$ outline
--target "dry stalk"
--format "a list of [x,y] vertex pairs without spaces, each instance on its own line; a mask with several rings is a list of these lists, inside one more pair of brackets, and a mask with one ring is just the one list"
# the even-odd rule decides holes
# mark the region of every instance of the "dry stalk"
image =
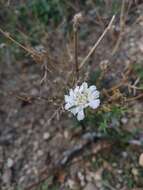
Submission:
[[32,55],[33,55],[33,51],[29,48],[28,48],[21,44],[11,37],[9,33],[4,31],[0,28],[0,32],[7,38],[11,41],[15,43],[17,45],[23,49],[27,52],[31,54]]
[[74,28],[74,49],[75,53],[74,51],[75,59],[75,67],[76,75],[75,73],[77,81],[78,81],[79,77],[79,72],[78,59],[78,29],[76,28]]
[[137,96],[126,99],[126,102],[134,101],[139,99],[143,98],[143,93],[142,93],[138,95]]
[[83,60],[80,65],[79,68],[80,70],[82,68],[89,58],[94,52],[95,50],[98,46],[108,31],[111,27],[115,18],[115,16],[114,14],[111,20],[106,28],[102,34],[94,45],[91,49],[87,55]]
[[124,28],[125,26],[125,15],[124,17],[125,9],[125,0],[122,0],[121,10],[120,17],[120,33],[117,41],[112,52],[112,56],[116,53],[119,47],[122,40]]
[[75,66],[75,73],[76,81],[80,80],[79,79],[79,70],[78,55],[78,33],[79,25],[82,20],[82,15],[83,14],[79,13],[75,15],[73,19],[73,24],[74,38],[74,52]]
[[[46,54],[49,52],[45,51],[47,52],[39,52],[33,48],[29,47],[27,47],[23,45],[17,41],[7,32],[6,32],[0,28],[0,33],[4,35],[2,36],[4,36],[11,41],[24,50],[31,55],[31,56],[36,63],[41,63],[43,64],[45,59],[48,59],[49,61],[50,64],[51,57],[50,57]],[[54,60],[52,59],[52,61],[56,61]],[[51,63],[50,65],[53,67]],[[55,67],[54,68],[55,70]]]

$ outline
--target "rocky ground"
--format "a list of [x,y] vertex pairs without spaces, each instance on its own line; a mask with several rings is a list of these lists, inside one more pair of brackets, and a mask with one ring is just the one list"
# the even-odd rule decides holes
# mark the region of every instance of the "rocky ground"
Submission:
[[[63,37],[59,31],[55,31],[55,34],[51,33],[48,38],[48,47],[54,51],[53,56],[56,61],[53,68],[51,66],[52,73],[49,72],[46,80],[47,84],[41,85],[42,72],[41,65],[37,64],[31,59],[28,56],[22,60],[13,62],[12,59],[13,56],[7,44],[3,49],[3,55],[0,67],[0,186],[2,190],[33,189],[38,190],[40,183],[43,188],[48,189],[47,184],[50,186],[49,189],[63,189],[106,190],[139,190],[143,189],[143,164],[140,156],[143,152],[142,146],[137,145],[112,142],[111,140],[102,140],[86,145],[83,133],[80,128],[75,128],[75,123],[67,113],[63,113],[61,105],[63,101],[65,81],[66,71],[70,68],[66,61],[72,62],[72,52],[67,51],[73,45],[69,43],[66,47]],[[139,5],[129,16],[130,19],[126,21],[121,42],[117,50],[113,53],[116,42],[116,33],[111,30],[106,36],[90,60],[90,66],[85,68],[88,72],[93,71],[105,64],[108,68],[104,81],[110,81],[107,85],[111,87],[120,82],[124,74],[129,68],[139,64],[141,67],[143,62],[143,5]],[[142,113],[143,115],[142,98],[136,99],[136,98],[126,104],[130,107],[130,111],[117,121],[126,131],[142,130],[143,124]],[[86,16],[85,23],[81,26],[81,31],[86,32],[87,38],[80,41],[80,53],[79,60],[81,60],[85,54],[104,30],[100,27],[94,27],[93,16],[90,18],[90,11]],[[138,89],[134,89],[134,95],[133,97],[132,87],[128,97],[132,98],[142,94]],[[69,155],[67,151],[73,151],[74,153],[67,162],[64,159]],[[128,79],[135,81],[132,72]],[[136,85],[141,84],[140,76]],[[64,58],[60,55],[65,51]],[[107,25],[108,20],[102,23]],[[73,148],[77,148],[77,154],[76,152]],[[140,138],[143,138],[140,132]]]

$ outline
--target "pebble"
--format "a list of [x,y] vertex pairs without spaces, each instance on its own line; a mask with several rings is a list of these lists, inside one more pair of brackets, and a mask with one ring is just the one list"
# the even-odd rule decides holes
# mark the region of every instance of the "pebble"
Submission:
[[75,183],[72,179],[68,179],[67,181],[67,185],[69,188],[74,190],[75,188]]
[[38,91],[35,87],[35,89],[32,89],[30,93],[32,97],[33,96],[38,96]]
[[92,182],[93,178],[93,173],[92,172],[88,172],[87,174],[86,172],[86,181],[91,182]]
[[23,176],[19,179],[19,183],[20,183],[24,182],[25,178],[25,176]]
[[138,170],[136,168],[132,168],[132,170],[131,171],[134,176],[137,176],[138,174]]
[[39,157],[44,155],[42,154],[44,154],[42,150],[38,150],[37,154],[38,156]]
[[86,180],[88,181],[92,181],[93,179],[97,182],[102,180],[101,171],[97,171],[96,173],[92,172],[87,173]]
[[44,132],[43,138],[44,140],[48,140],[50,137],[50,133],[46,132],[45,134]]
[[123,172],[123,171],[119,169],[120,170],[117,170],[118,175],[119,174],[122,174]]
[[138,43],[140,51],[143,53],[143,42],[142,44],[143,39],[140,43],[139,41],[139,45]]
[[42,126],[45,124],[45,120],[44,119],[40,119],[39,121]]
[[85,176],[80,172],[78,172],[77,175],[80,181],[80,183],[82,187],[85,186]]
[[143,153],[142,153],[139,158],[139,165],[143,167]]
[[31,169],[28,169],[26,172],[26,174],[31,174]]
[[84,190],[97,190],[97,188],[94,184],[90,183],[89,183],[85,186]]
[[64,132],[64,136],[67,140],[69,137],[69,133],[66,129]]
[[128,120],[128,118],[124,117],[122,118],[121,119],[121,123],[123,124],[127,124]]
[[14,162],[11,158],[8,158],[7,163],[7,167],[10,168],[13,166]]
[[33,146],[34,146],[33,150],[36,151],[37,150],[39,146],[38,141],[34,141]]
[[117,163],[114,162],[112,165],[113,167],[117,167]]
[[122,151],[122,154],[123,158],[127,158],[128,154],[128,153],[124,151],[123,153]]
[[102,185],[101,181],[97,181],[96,184],[96,186],[99,187],[97,188],[101,190],[102,189]]
[[120,189],[121,188],[121,184],[118,183],[116,186],[117,189]]
[[6,44],[5,43],[1,43],[0,45],[0,49],[6,47]]
[[101,179],[101,174],[97,172],[96,174],[95,172],[94,179],[97,181],[101,181],[102,177]]

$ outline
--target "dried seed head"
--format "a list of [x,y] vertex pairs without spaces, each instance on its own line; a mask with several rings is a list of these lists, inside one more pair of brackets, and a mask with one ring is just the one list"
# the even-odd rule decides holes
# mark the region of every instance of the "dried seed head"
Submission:
[[77,28],[79,25],[83,20],[83,16],[81,12],[80,12],[76,14],[75,14],[73,18],[73,26],[74,30],[77,30]]

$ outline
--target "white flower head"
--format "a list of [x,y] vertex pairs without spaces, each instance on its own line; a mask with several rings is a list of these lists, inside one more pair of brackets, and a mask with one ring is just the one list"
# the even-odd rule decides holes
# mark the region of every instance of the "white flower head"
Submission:
[[92,85],[88,87],[88,84],[85,82],[83,82],[81,86],[77,86],[73,89],[70,89],[69,94],[70,95],[65,95],[65,110],[72,112],[72,114],[76,115],[78,120],[83,120],[85,116],[84,111],[85,108],[90,107],[94,109],[98,108],[100,104],[99,93],[99,92],[96,88],[96,86]]

